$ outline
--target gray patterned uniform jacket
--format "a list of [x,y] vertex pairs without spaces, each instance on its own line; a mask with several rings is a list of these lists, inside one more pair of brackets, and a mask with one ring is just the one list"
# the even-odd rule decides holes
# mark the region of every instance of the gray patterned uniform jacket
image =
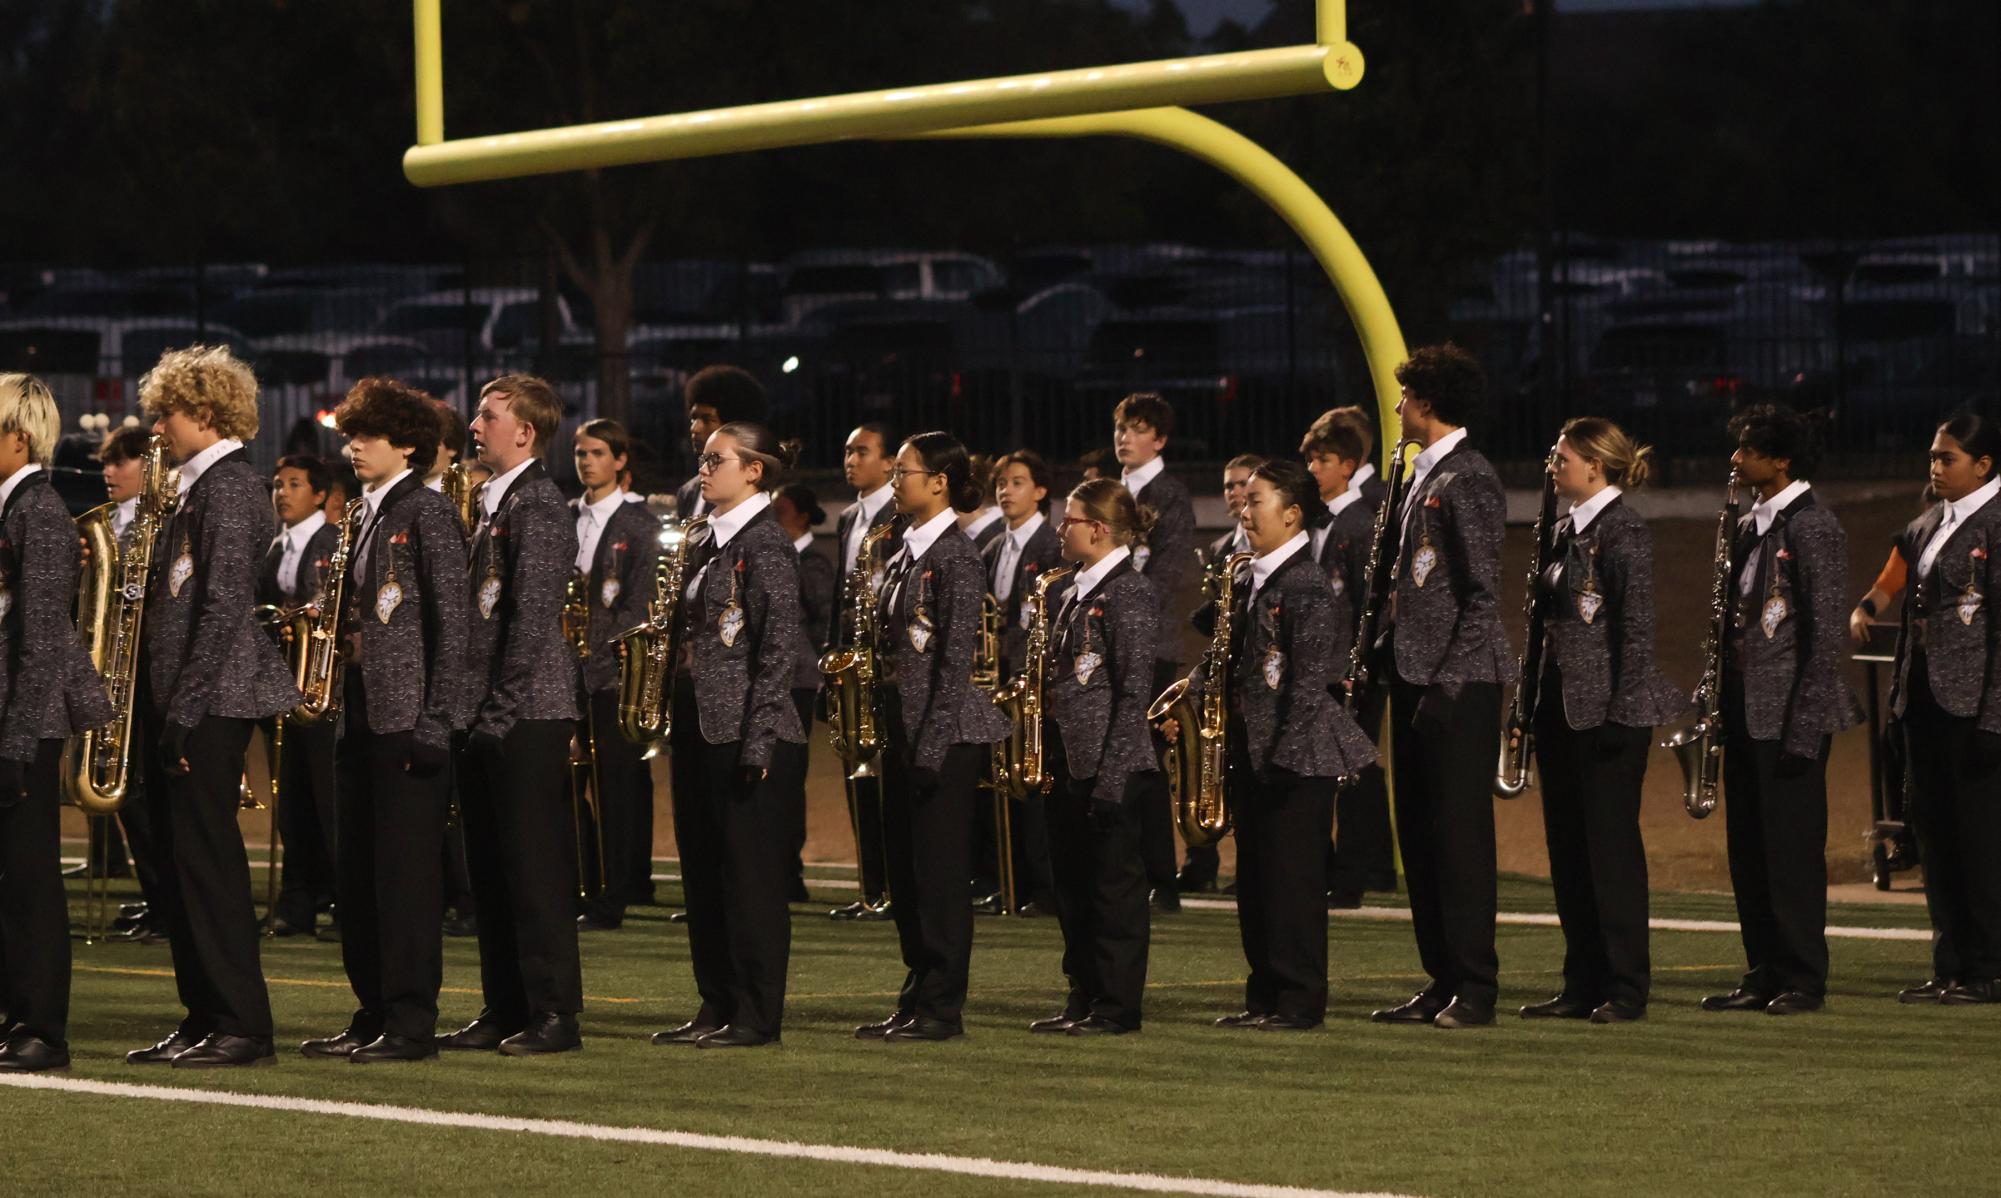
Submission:
[[1687,709],[1689,700],[1660,673],[1655,659],[1654,614],[1650,534],[1645,521],[1616,497],[1588,524],[1582,535],[1571,535],[1568,515],[1557,523],[1556,544],[1567,544],[1564,556],[1547,570],[1544,599],[1546,660],[1560,671],[1565,720],[1572,729],[1583,730],[1610,723],[1635,728],[1650,728],[1669,723]]
[[1352,503],[1335,516],[1323,541],[1319,562],[1327,576],[1334,603],[1336,641],[1333,650],[1344,675],[1360,615],[1358,604],[1365,589],[1367,561],[1373,534],[1376,509],[1367,502],[1365,498]]
[[1156,659],[1170,663],[1180,661],[1181,612],[1187,612],[1185,586],[1197,565],[1195,540],[1196,526],[1191,497],[1186,485],[1164,469],[1134,495],[1135,500],[1151,508],[1157,516],[1143,553],[1135,550],[1135,557],[1144,559],[1139,571],[1152,582],[1161,604],[1157,628]]
[[[1779,512],[1765,537],[1757,539],[1752,513],[1740,517],[1737,545],[1750,546],[1755,574],[1748,595],[1742,594],[1732,578],[1733,626],[1730,660],[1743,682],[1745,723],[1753,740],[1781,742],[1782,753],[1797,757],[1820,758],[1826,737],[1862,721],[1862,711],[1841,675],[1848,609],[1846,536],[1832,513],[1816,504],[1811,490]],[[1764,620],[1783,611],[1767,633]],[[1741,570],[1745,557],[1740,552],[1732,558]]]
[[[1401,540],[1391,598],[1396,675],[1412,685],[1435,688],[1450,701],[1466,683],[1503,683],[1515,670],[1499,613],[1501,548],[1504,536],[1505,500],[1501,480],[1485,457],[1464,441],[1432,467],[1406,513],[1390,513],[1394,521],[1409,515]],[[1416,568],[1428,548],[1431,564],[1428,572]]]
[[[1272,573],[1261,592],[1238,610],[1229,671],[1233,710],[1242,723],[1250,762],[1261,781],[1275,782],[1278,770],[1300,777],[1338,777],[1356,774],[1377,760],[1376,748],[1330,690],[1347,666],[1332,649],[1337,642],[1336,605],[1325,576],[1306,545]],[[1195,615],[1197,627],[1213,630],[1216,612],[1213,600]],[[1253,575],[1247,566],[1237,577],[1236,595],[1249,597]],[[1198,666],[1191,698],[1211,683]]]
[[829,646],[840,584],[837,565],[831,555],[816,544],[796,552],[802,613],[801,634],[792,687],[796,690],[820,690],[824,683],[824,677],[818,667],[819,657]]
[[768,507],[751,518],[724,547],[716,550],[709,531],[689,560],[690,581],[705,560],[708,568],[694,602],[682,604],[680,643],[688,647],[701,734],[709,744],[741,743],[741,764],[755,768],[770,768],[776,741],[801,744],[805,737],[791,700],[801,623],[796,553]]
[[258,719],[291,709],[303,700],[276,645],[252,619],[258,563],[277,530],[267,480],[251,463],[248,453],[237,450],[208,467],[181,498],[157,540],[148,580],[141,650],[154,706],[168,724],[192,729],[207,717]]
[[[1001,657],[1004,681],[1021,668],[1026,642],[1026,633],[1021,624],[1022,600],[1032,593],[1041,573],[1062,564],[1060,540],[1053,521],[1046,519],[1029,538],[1016,564],[1011,593],[1006,601],[1000,603],[1001,629]],[[995,574],[1005,543],[1005,536],[992,539],[982,551],[983,567],[989,593],[994,593]]]
[[103,684],[71,619],[81,555],[74,523],[50,484],[47,471],[39,471],[16,484],[0,523],[0,593],[6,596],[0,615],[0,758],[31,763],[42,740],[64,738],[108,723],[114,714]]
[[469,551],[467,669],[461,720],[472,732],[503,736],[521,719],[575,719],[580,716],[577,660],[561,631],[561,613],[578,549],[572,514],[538,460],[517,477],[503,497],[488,527],[475,536]]
[[461,728],[460,698],[466,686],[467,595],[464,583],[464,542],[461,524],[451,500],[425,487],[414,472],[398,482],[382,500],[374,526],[358,531],[346,594],[345,628],[354,647],[367,697],[367,731],[379,734],[411,731],[417,743],[446,749],[452,732]]
[[[2001,499],[1990,500],[1949,535],[1924,579],[1914,579],[1906,591],[1895,666],[1892,711],[1900,717],[1905,713],[1913,657],[1922,652],[1930,688],[1940,707],[1952,716],[1974,718],[1983,731],[2001,733],[2001,619],[1997,617],[1991,600],[2001,586]],[[1942,504],[1914,521],[1900,537],[1907,561],[1916,565],[1943,518]]]
[[[989,696],[972,686],[972,675],[986,582],[981,560],[971,540],[948,527],[915,563],[906,558],[893,562],[882,591],[878,619],[878,659],[885,671],[884,684],[896,688],[902,715],[901,739],[910,747],[913,767],[938,770],[952,744],[993,744],[1007,737],[1011,728]],[[913,640],[912,625],[927,629]]]
[[586,692],[592,694],[617,686],[619,677],[616,643],[619,634],[644,622],[654,593],[655,570],[660,554],[661,522],[641,503],[621,503],[609,518],[596,546],[587,583],[589,610],[589,656],[581,668]]
[[1151,702],[1159,601],[1151,582],[1133,569],[1129,559],[1114,567],[1087,598],[1077,599],[1068,582],[1055,588],[1063,596],[1051,625],[1047,717],[1054,722],[1064,746],[1068,773],[1074,779],[1095,781],[1090,794],[1100,800],[1121,801],[1131,776],[1159,769],[1145,715]]

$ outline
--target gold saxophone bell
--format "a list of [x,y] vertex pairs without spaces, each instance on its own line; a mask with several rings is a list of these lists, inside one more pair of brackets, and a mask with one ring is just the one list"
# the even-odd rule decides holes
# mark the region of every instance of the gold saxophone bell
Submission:
[[[1229,692],[1228,675],[1234,620],[1235,575],[1256,555],[1238,552],[1218,561],[1208,585],[1217,611],[1211,639],[1200,665],[1190,675],[1169,686],[1148,708],[1148,720],[1156,725],[1171,718],[1177,725],[1176,734],[1168,740],[1161,756],[1176,822],[1190,848],[1216,843],[1229,829],[1233,820],[1225,784],[1228,755]],[[1204,686],[1191,698],[1197,676],[1204,678]]]

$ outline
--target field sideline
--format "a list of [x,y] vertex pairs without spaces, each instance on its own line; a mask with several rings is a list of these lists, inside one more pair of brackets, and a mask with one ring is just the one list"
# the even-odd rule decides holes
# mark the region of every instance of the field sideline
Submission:
[[[1146,1028],[1140,1036],[1080,1042],[1021,1030],[1061,1004],[1054,921],[982,919],[977,926],[967,1040],[942,1046],[857,1043],[848,1029],[888,1011],[901,975],[889,926],[831,924],[816,906],[797,906],[785,1046],[739,1053],[653,1048],[645,1035],[687,1017],[695,1002],[684,937],[662,908],[641,908],[623,931],[585,937],[585,1052],[546,1062],[458,1056],[419,1066],[360,1068],[297,1057],[296,1040],[339,1030],[350,1007],[334,944],[266,941],[281,1053],[277,1068],[209,1075],[126,1067],[121,1054],[163,1035],[177,1013],[165,948],[78,945],[71,1080],[300,1100],[295,1111],[0,1085],[0,1106],[13,1126],[2,1193],[113,1186],[123,1193],[565,1192],[604,1188],[730,1192],[777,1187],[822,1194],[1026,1194],[1129,1190],[1250,1195],[1295,1190],[1418,1195],[1965,1192],[1988,1188],[2001,1020],[1988,1010],[1899,1007],[1893,992],[1927,972],[1921,908],[1871,905],[1833,908],[1831,924],[1893,930],[1899,939],[1835,937],[1829,1010],[1806,1018],[1702,1014],[1694,1001],[1735,981],[1742,955],[1733,933],[1657,929],[1655,999],[1648,1022],[1628,1027],[1530,1025],[1506,1015],[1496,1029],[1461,1033],[1370,1025],[1367,1011],[1405,997],[1419,982],[1408,924],[1382,913],[1337,917],[1330,936],[1335,990],[1327,1027],[1299,1035],[1215,1031],[1206,1021],[1239,1005],[1242,969],[1232,912],[1207,906],[1156,920]],[[1504,1009],[1554,991],[1562,944],[1554,927],[1508,922],[1500,930]],[[470,941],[448,941],[444,1020],[453,1026],[478,1010],[476,955]],[[1705,928],[1734,917],[1726,896],[1657,896],[1654,916]],[[1545,882],[1504,879],[1502,910],[1540,916],[1551,909]],[[330,1110],[320,1102],[398,1107],[437,1126]],[[554,1129],[521,1121],[560,1121],[613,1132]],[[839,896],[839,870],[827,870],[825,894]]]

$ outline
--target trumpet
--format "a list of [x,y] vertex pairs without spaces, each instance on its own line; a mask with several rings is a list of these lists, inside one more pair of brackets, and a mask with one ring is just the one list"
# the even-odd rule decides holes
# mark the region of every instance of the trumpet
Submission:
[[[1229,664],[1234,621],[1235,575],[1256,556],[1247,552],[1230,555],[1217,564],[1212,580],[1216,617],[1209,646],[1196,670],[1169,686],[1148,709],[1147,719],[1155,725],[1171,718],[1178,724],[1161,757],[1168,784],[1177,824],[1187,845],[1197,848],[1220,840],[1232,823],[1225,785],[1229,708]],[[1204,679],[1198,703],[1188,697],[1198,675]]]
[[1674,753],[1684,773],[1684,806],[1691,818],[1704,819],[1716,809],[1723,745],[1722,694],[1724,646],[1727,642],[1730,613],[1730,584],[1735,570],[1731,558],[1732,536],[1740,511],[1740,478],[1734,468],[1727,484],[1725,502],[1719,516],[1713,551],[1710,619],[1703,650],[1704,669],[1695,694],[1697,719],[1660,744]]
[[1504,724],[1499,763],[1494,783],[1495,795],[1504,799],[1517,797],[1532,785],[1533,732],[1532,721],[1538,697],[1544,646],[1544,613],[1537,594],[1552,546],[1556,498],[1554,474],[1554,450],[1545,465],[1541,502],[1534,532],[1524,607],[1525,639],[1519,666],[1515,697]]

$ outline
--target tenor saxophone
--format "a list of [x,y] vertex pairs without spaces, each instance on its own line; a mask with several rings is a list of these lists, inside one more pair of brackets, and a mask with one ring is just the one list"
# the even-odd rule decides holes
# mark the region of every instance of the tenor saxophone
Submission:
[[142,459],[140,487],[129,548],[122,550],[112,528],[117,505],[109,502],[81,515],[76,522],[90,553],[78,580],[78,630],[86,642],[89,656],[105,683],[114,713],[111,722],[69,738],[64,747],[61,769],[64,797],[89,815],[108,815],[118,810],[127,792],[139,655],[147,584],[154,546],[179,497],[165,462],[166,441],[156,436],[151,439]]
[[[1236,573],[1256,556],[1248,552],[1229,555],[1215,566],[1208,587],[1214,597],[1216,615],[1210,643],[1195,671],[1168,687],[1149,708],[1148,721],[1155,724],[1171,718],[1179,725],[1161,755],[1177,825],[1189,847],[1200,847],[1218,841],[1231,826],[1231,813],[1224,786],[1228,744],[1230,652],[1233,634]],[[1203,679],[1198,702],[1188,696],[1198,676]]]
[[877,611],[876,554],[881,543],[896,532],[896,524],[892,522],[870,529],[863,537],[853,569],[844,585],[844,598],[852,615],[847,643],[822,655],[818,665],[826,679],[826,699],[830,739],[835,752],[849,768],[849,778],[874,777],[876,758],[882,743],[876,716],[876,687],[879,674],[875,648]]
[[1731,558],[1732,538],[1739,512],[1739,477],[1734,468],[1727,484],[1725,504],[1720,512],[1713,550],[1710,620],[1703,649],[1704,668],[1695,694],[1696,720],[1660,744],[1674,753],[1684,773],[1684,808],[1692,818],[1701,819],[1712,813],[1717,803],[1723,743],[1722,691],[1723,687],[1723,652],[1727,641],[1730,612],[1730,587],[1735,568]]
[[994,699],[1011,723],[1009,737],[996,751],[995,774],[1011,797],[1022,801],[1049,792],[1055,780],[1046,767],[1043,723],[1048,660],[1051,643],[1049,593],[1055,585],[1074,572],[1072,566],[1048,569],[1037,578],[1033,591],[1022,599],[1029,619],[1022,672],[996,694]]
[[616,637],[620,682],[619,723],[622,734],[633,743],[645,745],[672,735],[672,678],[678,646],[674,631],[686,581],[685,574],[690,542],[709,519],[705,515],[683,522],[668,522],[660,536],[662,550],[656,565],[654,595],[648,606],[648,619]]

